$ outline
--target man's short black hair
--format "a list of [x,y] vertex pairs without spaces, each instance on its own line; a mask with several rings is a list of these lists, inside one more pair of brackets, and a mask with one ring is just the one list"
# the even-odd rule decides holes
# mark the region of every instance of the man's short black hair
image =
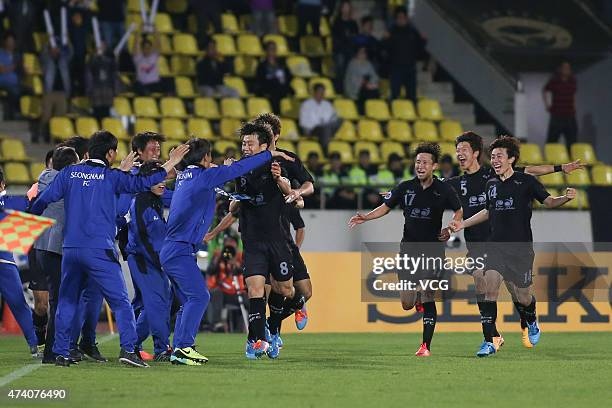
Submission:
[[131,143],[131,147],[132,151],[138,153],[139,150],[144,151],[148,143],[152,141],[156,141],[160,143],[160,144],[166,140],[165,136],[161,134],[154,132],[148,131],[144,131],[146,132],[141,132],[135,135],[132,139]]
[[451,164],[453,163],[453,159],[452,158],[449,154],[445,154],[441,157],[440,162],[442,163],[446,163]]
[[89,141],[89,158],[94,159],[102,160],[106,162],[106,154],[111,150],[117,150],[118,142],[117,138],[110,132],[106,130],[101,130],[94,133]]
[[370,151],[366,149],[359,151],[358,156],[360,158],[364,156],[370,157]]
[[360,21],[362,26],[364,24],[373,22],[373,17],[370,15],[366,15],[362,17]]
[[148,176],[153,174],[157,172],[162,166],[162,162],[158,160],[151,160],[144,162],[139,168],[138,175],[143,176]]
[[316,92],[319,90],[325,90],[325,86],[321,82],[317,82],[313,87],[313,91]]
[[49,165],[49,164],[53,157],[55,150],[56,149],[52,149],[47,152],[45,158],[45,165],[48,169]]
[[315,151],[310,151],[312,152],[309,152],[307,156],[307,160],[310,160],[312,158],[317,158],[317,159],[319,158],[319,154]]
[[74,148],[80,159],[83,159],[87,152],[88,154],[90,141],[82,136],[76,136],[67,140],[59,145],[57,146],[65,146]]
[[333,152],[329,155],[329,159],[332,160],[341,160],[341,156],[339,152]]
[[212,148],[211,144],[208,140],[204,139],[196,138],[192,138],[186,143],[189,147],[188,153],[184,156],[183,161],[184,167],[191,165],[199,165],[203,159],[207,154],[211,153]]
[[15,34],[10,30],[6,30],[2,37],[2,43],[4,44],[8,38],[11,38],[15,39]]
[[431,154],[434,163],[438,163],[440,155],[440,148],[439,144],[431,142],[423,142],[418,145],[415,151],[415,157],[421,153],[427,153]]
[[268,112],[266,113],[262,113],[257,116],[253,121],[253,122],[270,126],[274,136],[280,135],[281,131],[281,121],[278,116],[273,113]]
[[508,158],[515,158],[514,162],[512,163],[512,167],[516,166],[519,160],[520,156],[520,143],[518,139],[514,137],[506,135],[500,136],[491,143],[489,147],[489,153],[491,154],[494,149],[499,148],[505,148],[507,152]]
[[394,17],[398,17],[401,14],[408,15],[407,10],[405,6],[399,6],[394,9]]
[[52,158],[53,169],[59,171],[68,166],[79,162],[79,157],[74,148],[66,146],[59,146],[54,150]]
[[467,131],[462,134],[456,138],[455,143],[455,147],[462,142],[467,142],[475,153],[477,151],[479,152],[478,159],[480,160],[482,157],[482,153],[484,149],[483,144],[483,140],[481,136],[471,131]]
[[240,128],[239,132],[241,139],[248,135],[257,135],[258,141],[260,145],[265,144],[269,147],[273,139],[273,133],[272,129],[270,125],[258,122],[246,122]]
[[387,161],[387,163],[388,165],[394,162],[400,161],[401,163],[402,159],[401,156],[396,153],[392,153],[388,156]]

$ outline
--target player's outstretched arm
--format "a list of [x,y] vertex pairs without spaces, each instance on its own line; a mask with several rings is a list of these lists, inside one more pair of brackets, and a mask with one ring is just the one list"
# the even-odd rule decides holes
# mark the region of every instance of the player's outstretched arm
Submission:
[[179,164],[184,157],[189,151],[189,146],[185,144],[182,144],[171,150],[169,154],[169,158],[167,162],[162,165],[167,174],[173,172],[175,166]]
[[235,162],[228,166],[220,166],[213,168],[202,174],[206,176],[205,185],[210,188],[218,186],[243,175],[261,166],[269,161],[274,157],[282,157],[292,161],[293,159],[278,151],[270,151],[266,150],[266,151],[247,157]]
[[458,220],[454,218],[449,224],[449,228],[454,232],[457,232],[463,229],[468,228],[481,223],[487,221],[489,216],[488,210],[484,209],[479,212],[471,217],[467,219],[462,221],[461,219]]
[[556,208],[561,206],[568,202],[576,197],[576,189],[567,187],[565,195],[557,197],[548,196],[543,203],[546,208]]
[[352,217],[349,221],[348,225],[351,229],[358,225],[363,223],[367,221],[373,220],[381,217],[389,213],[391,209],[386,204],[383,204],[366,214],[358,213]]
[[307,196],[314,193],[314,185],[311,181],[306,181],[297,189],[292,190],[290,194],[287,195],[286,199],[286,203],[291,203],[303,196]]
[[218,225],[209,232],[204,236],[204,242],[208,243],[213,239],[220,233],[230,227],[237,219],[232,213],[233,212],[228,212]]
[[558,166],[550,165],[539,165],[529,166],[525,167],[525,173],[535,176],[539,176],[561,171],[566,174],[569,174],[576,170],[583,169],[586,167],[578,160],[568,163],[563,164]]

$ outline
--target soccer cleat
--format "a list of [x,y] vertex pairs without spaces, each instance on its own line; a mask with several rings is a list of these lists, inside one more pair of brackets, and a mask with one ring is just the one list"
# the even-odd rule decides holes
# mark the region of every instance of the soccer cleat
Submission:
[[83,360],[83,355],[79,350],[75,349],[71,349],[70,351],[69,349],[69,358],[74,362],[79,362]]
[[156,353],[153,359],[153,361],[158,362],[170,362],[171,360],[172,351],[170,350],[167,351],[158,353]]
[[56,366],[60,366],[67,367],[71,365],[72,364],[74,364],[71,359],[60,355],[56,357],[55,364]]
[[172,353],[177,359],[182,360],[186,359],[198,362],[198,363],[203,364],[208,362],[208,358],[200,354],[195,348],[195,346],[191,346],[193,347],[178,348]]
[[525,348],[533,348],[533,346],[529,340],[528,331],[528,330],[526,327],[522,329],[522,343]]
[[255,359],[259,358],[255,355],[255,353],[254,347],[255,341],[251,340],[247,340],[247,342],[245,348],[245,355],[247,359]]
[[108,361],[100,352],[96,344],[90,345],[86,345],[82,344],[78,346],[78,351],[84,356],[88,358],[97,362],[106,362]]
[[266,352],[267,356],[271,359],[275,359],[279,356],[280,352],[279,342],[281,337],[277,334],[272,336],[271,341],[269,344],[269,347]]
[[[33,359],[42,359],[44,352],[44,345],[40,346],[30,346],[30,352]],[[42,347],[42,351],[41,352],[40,347]]]
[[424,308],[422,303],[419,301],[418,300],[415,304],[416,311],[419,313],[423,313],[424,312]]
[[303,330],[306,326],[308,322],[308,316],[307,311],[305,306],[303,306],[303,307],[295,312],[295,323],[298,330]]
[[170,356],[170,362],[175,365],[201,366],[203,364],[198,361],[188,358],[186,358],[182,352],[180,350],[182,349],[176,349]]
[[493,337],[493,344],[495,348],[496,352],[505,344],[505,342],[504,338],[500,335],[500,336]]
[[532,324],[528,323],[527,322],[528,338],[530,343],[534,346],[538,343],[541,335],[541,331],[536,320]]
[[142,350],[139,350],[138,352],[142,360],[147,361],[152,361],[154,358],[154,356],[147,352]]
[[415,352],[415,356],[422,357],[427,357],[431,355],[431,354],[428,348],[427,347],[426,343],[422,343],[420,347],[416,353]]
[[124,364],[137,367],[146,368],[150,366],[144,362],[139,356],[136,352],[128,352],[122,348],[119,357],[119,361]]
[[272,336],[270,331],[269,328],[268,322],[266,321],[264,329],[264,333],[266,341],[269,343],[272,341]]
[[491,342],[483,341],[479,350],[476,354],[477,357],[486,357],[488,356],[496,353],[496,349],[493,343]]

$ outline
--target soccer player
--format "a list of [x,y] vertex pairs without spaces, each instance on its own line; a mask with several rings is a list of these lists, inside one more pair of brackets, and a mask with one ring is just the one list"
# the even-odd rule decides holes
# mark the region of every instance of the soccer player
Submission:
[[[486,207],[486,196],[485,185],[490,178],[494,177],[495,173],[491,167],[480,165],[484,150],[482,138],[474,132],[466,132],[456,138],[455,142],[457,159],[464,174],[444,180],[450,183],[457,192],[461,201],[464,219],[469,218]],[[468,228],[464,232],[468,252],[466,256],[474,259],[485,256],[483,242],[487,242],[489,235],[489,222],[484,222],[478,225]],[[557,166],[547,165],[520,167],[514,167],[515,171],[523,172],[536,176],[562,171],[567,174],[584,167],[577,161]],[[493,309],[493,315],[497,316],[497,302],[484,306],[486,287],[482,270],[474,270],[473,274],[477,295],[477,302],[480,312],[485,306]],[[528,348],[533,347],[528,339],[527,326],[524,315],[521,315],[521,326],[523,333],[523,345]],[[497,350],[503,345],[504,340],[493,324],[493,343]],[[522,310],[519,303],[514,299],[517,310]],[[489,298],[497,298],[497,294],[493,293]]]
[[[387,194],[383,204],[366,214],[358,213],[349,220],[349,227],[352,228],[358,225],[384,216],[398,205],[403,211],[405,219],[402,241],[402,253],[408,249],[408,254],[424,252],[429,258],[439,258],[444,262],[445,254],[443,241],[449,238],[443,235],[441,230],[443,213],[447,207],[454,211],[453,220],[461,220],[463,212],[456,193],[449,184],[443,182],[432,174],[437,169],[440,152],[439,144],[432,143],[422,143],[416,148],[415,167],[416,177],[410,180],[403,181]],[[437,316],[434,294],[431,290],[420,290],[423,309],[423,341],[415,356],[430,356],[431,342],[434,333]],[[417,299],[417,292],[406,290],[400,292],[400,298],[404,309],[409,310],[414,307]],[[402,280],[402,273],[398,273],[398,277]]]
[[497,139],[490,145],[491,161],[496,177],[489,179],[486,184],[486,208],[465,220],[452,220],[449,227],[454,231],[472,227],[489,220],[490,233],[487,251],[486,269],[484,276],[486,292],[481,313],[485,339],[477,353],[477,357],[485,357],[495,353],[496,349],[493,343],[493,327],[496,319],[495,312],[490,304],[498,299],[492,297],[498,292],[501,281],[496,274],[500,274],[507,283],[510,293],[519,303],[519,307],[526,320],[529,340],[534,347],[538,342],[541,334],[536,318],[536,299],[531,295],[533,261],[535,256],[533,251],[531,226],[532,204],[534,198],[549,208],[557,208],[577,196],[574,188],[567,188],[564,196],[552,197],[534,176],[513,170],[520,156],[519,143],[514,137],[504,136]]
[[285,156],[281,153],[266,151],[233,163],[229,166],[212,167],[211,144],[207,140],[193,139],[188,142],[190,149],[183,162],[187,168],[178,174],[167,224],[167,235],[159,256],[164,270],[173,281],[184,298],[181,318],[176,320],[173,343],[175,347],[170,360],[175,364],[192,365],[201,365],[209,360],[195,350],[195,339],[200,322],[207,307],[210,296],[194,255],[195,250],[202,240],[213,218],[215,205],[215,188],[267,163],[272,157]]
[[84,286],[86,279],[92,279],[100,288],[116,317],[119,330],[121,350],[118,360],[125,364],[140,367],[149,367],[135,352],[134,346],[137,339],[134,317],[120,265],[114,249],[117,194],[142,192],[163,181],[170,170],[181,161],[188,149],[184,144],[175,150],[160,171],[147,177],[135,176],[109,167],[116,157],[118,140],[109,131],[98,131],[91,136],[89,147],[89,159],[77,165],[64,168],[32,206],[32,213],[40,215],[50,203],[64,199],[66,219],[63,245],[62,274],[56,318],[55,344],[52,351],[57,354],[56,365],[68,366],[72,363],[69,357],[70,329],[78,302],[80,292]]
[[[25,299],[18,269],[11,252],[4,251],[0,251],[0,293],[5,300],[24,334],[33,358],[38,358],[38,342],[33,323],[32,313]],[[0,210],[9,209],[21,211],[25,211],[28,205],[27,197],[10,196],[6,195],[4,173],[0,168]]]

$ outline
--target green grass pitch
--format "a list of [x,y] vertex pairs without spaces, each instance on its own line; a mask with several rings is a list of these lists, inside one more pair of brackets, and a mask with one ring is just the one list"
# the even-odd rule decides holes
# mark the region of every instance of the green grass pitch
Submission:
[[[102,352],[113,360],[104,364],[86,362],[68,368],[43,366],[1,387],[0,406],[122,407],[331,407],[487,407],[604,407],[612,405],[612,333],[544,333],[540,344],[530,351],[522,347],[519,333],[507,333],[505,346],[494,356],[484,359],[474,357],[482,337],[477,333],[437,333],[432,344],[432,357],[419,359],[413,355],[419,344],[420,334],[298,334],[284,336],[285,346],[278,360],[247,361],[244,356],[244,335],[201,334],[198,338],[199,350],[211,359],[207,365],[199,367],[172,366],[168,363],[152,363],[150,369],[139,369],[122,366],[116,360],[119,339],[114,338],[100,346]],[[22,337],[0,337],[0,379],[26,365],[33,364]],[[68,398],[60,403],[34,401],[22,402],[10,401],[6,396],[9,389],[59,389],[68,389]]]

